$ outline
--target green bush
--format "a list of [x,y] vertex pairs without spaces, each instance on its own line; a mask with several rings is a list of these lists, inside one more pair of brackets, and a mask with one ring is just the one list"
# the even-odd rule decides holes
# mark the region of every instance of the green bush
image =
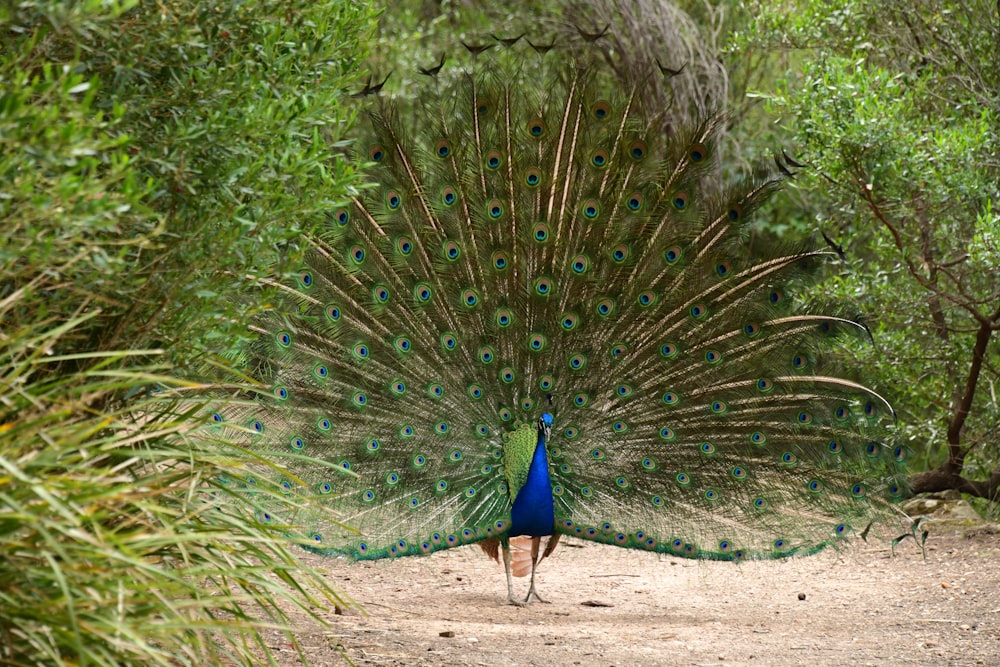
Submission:
[[258,280],[298,265],[301,236],[316,228],[357,183],[355,169],[334,154],[352,118],[345,91],[354,84],[372,27],[372,7],[356,2],[67,2],[39,1],[0,5],[0,403],[0,664],[257,664],[268,651],[257,632],[286,626],[283,609],[296,605],[307,612],[337,598],[316,574],[299,565],[275,530],[258,524],[236,506],[212,503],[213,480],[242,466],[245,453],[187,437],[197,405],[182,407],[157,399],[152,388],[198,389],[197,372],[239,344],[251,313],[269,304]]
[[869,371],[869,383],[893,401],[899,411],[902,431],[916,454],[917,467],[932,469],[911,476],[914,491],[957,489],[981,498],[1000,499],[1000,450],[996,436],[1000,407],[996,392],[1000,354],[996,341],[1000,326],[1000,213],[1000,54],[996,4],[980,0],[922,0],[915,2],[858,0],[805,0],[760,8],[756,24],[742,45],[797,51],[803,65],[788,74],[771,99],[811,168],[800,173],[800,199],[827,234],[845,247],[851,271],[822,285],[819,298],[855,304],[859,313],[869,315],[877,346],[854,350]]

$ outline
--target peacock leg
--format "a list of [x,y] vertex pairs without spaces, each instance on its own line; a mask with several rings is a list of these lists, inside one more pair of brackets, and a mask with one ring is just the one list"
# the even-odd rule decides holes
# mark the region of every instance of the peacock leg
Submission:
[[527,601],[523,602],[514,597],[513,588],[511,566],[511,559],[509,547],[509,541],[505,537],[501,539],[501,545],[508,589],[508,594],[507,603],[517,606],[525,606]]
[[524,601],[524,605],[528,603],[533,595],[539,602],[546,603],[548,602],[539,596],[535,587],[535,573],[539,560],[540,537],[532,537],[531,555],[532,565],[530,588],[527,596]]

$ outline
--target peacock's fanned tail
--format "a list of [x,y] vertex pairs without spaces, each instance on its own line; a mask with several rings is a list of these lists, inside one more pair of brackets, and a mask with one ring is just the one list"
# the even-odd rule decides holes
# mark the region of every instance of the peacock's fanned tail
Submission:
[[[761,167],[727,188],[704,187],[716,172],[716,123],[708,122],[672,137],[653,129],[637,88],[642,81],[603,90],[590,69],[569,67],[541,80],[521,73],[513,47],[499,65],[480,53],[472,70],[451,86],[428,80],[420,113],[403,113],[383,97],[370,96],[370,131],[357,145],[376,185],[336,212],[294,282],[284,286],[285,299],[258,321],[249,370],[268,390],[216,417],[218,432],[288,468],[284,489],[316,498],[322,507],[285,517],[261,511],[262,520],[278,522],[319,550],[367,559],[428,552],[502,535],[509,527],[511,502],[503,467],[504,439],[548,411],[556,417],[548,452],[558,532],[609,544],[708,559],[769,558],[814,551],[860,532],[902,495],[902,449],[889,443],[894,416],[888,402],[859,382],[830,354],[845,336],[868,336],[865,328],[847,318],[796,310],[789,290],[828,253],[753,247],[748,242],[748,218],[778,186],[782,174]],[[329,466],[304,463],[303,455],[322,458]],[[230,484],[252,489],[251,477]]]

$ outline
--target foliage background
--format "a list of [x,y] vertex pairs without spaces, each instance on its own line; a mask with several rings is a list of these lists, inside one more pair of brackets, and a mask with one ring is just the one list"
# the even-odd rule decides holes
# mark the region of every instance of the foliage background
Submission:
[[983,1],[868,2],[852,1],[755,5],[754,18],[729,46],[732,52],[755,48],[796,54],[797,67],[781,73],[766,96],[790,139],[810,164],[795,194],[798,206],[846,251],[849,270],[822,283],[815,299],[854,303],[872,327],[876,344],[851,351],[869,371],[873,385],[896,403],[903,432],[915,455],[914,491],[937,491],[952,488],[986,499],[1000,498],[1000,405],[997,400],[1000,318],[1000,214],[1000,54],[1000,6]]

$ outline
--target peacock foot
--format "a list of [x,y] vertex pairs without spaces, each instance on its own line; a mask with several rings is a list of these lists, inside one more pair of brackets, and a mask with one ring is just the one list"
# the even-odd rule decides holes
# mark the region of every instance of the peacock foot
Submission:
[[549,601],[542,599],[533,586],[529,591],[525,599],[523,604],[526,605],[531,601],[532,595],[539,602],[546,604],[550,603]]

